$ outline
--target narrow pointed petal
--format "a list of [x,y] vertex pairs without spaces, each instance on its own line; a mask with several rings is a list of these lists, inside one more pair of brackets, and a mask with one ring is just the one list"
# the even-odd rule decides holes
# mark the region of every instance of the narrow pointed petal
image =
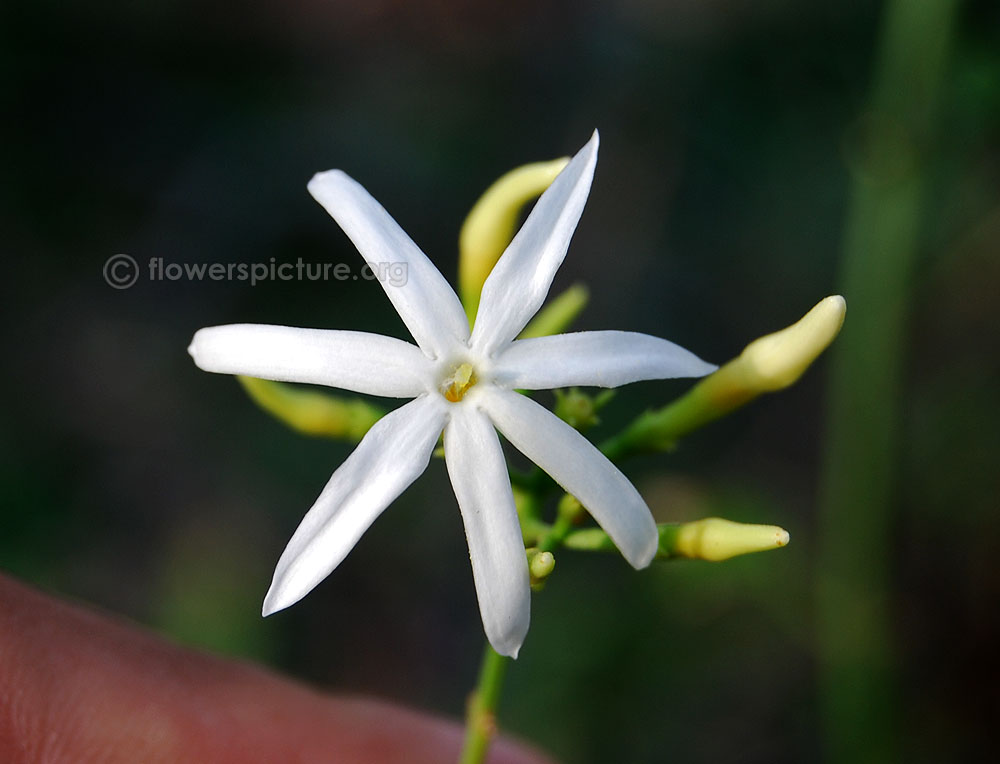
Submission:
[[487,356],[518,335],[545,300],[554,277],[564,258],[588,196],[596,164],[599,139],[596,130],[592,138],[571,161],[539,199],[523,225],[497,263],[484,285],[472,336],[471,346]]
[[515,341],[501,352],[493,369],[494,379],[501,386],[517,389],[548,389],[573,386],[615,387],[640,380],[703,376],[717,370],[716,366],[703,361],[689,351],[667,340],[640,333],[617,331],[595,331],[563,334]]
[[339,169],[316,174],[308,185],[308,190],[337,222],[352,241],[375,274],[384,274],[378,280],[418,345],[433,357],[451,352],[457,343],[464,343],[469,337],[468,320],[456,294],[439,271],[380,204],[359,184]]
[[515,658],[528,630],[530,613],[530,586],[524,546],[505,461],[497,435],[488,418],[472,405],[456,406],[444,431],[444,448],[449,475],[463,516],[479,604],[485,631],[489,642],[498,653]]
[[235,324],[200,329],[195,335],[188,349],[198,367],[209,372],[243,375],[276,381],[319,384],[367,394],[391,397],[415,397],[427,391],[433,383],[433,366],[419,348],[404,341],[375,334],[350,331],[307,329],[271,325]]
[[351,455],[336,471],[293,535],[277,564],[272,583],[264,601],[263,612],[265,616],[294,604],[303,597],[336,568],[379,514],[425,470],[446,420],[446,404],[438,395],[419,398],[386,415],[371,428]]
[[658,542],[657,528],[648,507],[630,481],[586,438],[539,404],[515,392],[494,388],[483,391],[479,399],[484,410],[497,428],[515,447],[552,477],[566,491],[576,497],[611,538],[628,562],[638,569],[648,565],[656,553]]

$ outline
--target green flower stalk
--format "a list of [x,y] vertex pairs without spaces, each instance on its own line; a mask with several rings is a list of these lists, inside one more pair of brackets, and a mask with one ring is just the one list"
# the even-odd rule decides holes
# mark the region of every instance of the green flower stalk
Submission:
[[590,297],[587,288],[581,284],[577,284],[570,287],[546,304],[536,315],[519,335],[519,339],[525,339],[553,335],[565,331],[585,307]]
[[889,599],[898,547],[897,461],[903,448],[907,357],[911,328],[908,322],[913,276],[921,255],[921,233],[937,210],[938,194],[928,195],[928,177],[941,168],[932,166],[939,123],[953,105],[955,83],[948,78],[949,58],[962,5],[955,0],[890,0],[884,6],[870,95],[858,125],[865,127],[850,157],[851,181],[841,247],[840,282],[857,307],[852,325],[831,361],[824,461],[820,486],[817,562],[817,597],[820,703],[828,764],[887,764],[912,758],[896,708],[901,691],[895,665],[906,638],[892,612]]

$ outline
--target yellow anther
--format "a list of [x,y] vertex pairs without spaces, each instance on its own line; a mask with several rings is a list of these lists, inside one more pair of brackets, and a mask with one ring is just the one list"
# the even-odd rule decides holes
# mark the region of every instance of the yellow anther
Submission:
[[446,378],[442,383],[440,388],[441,392],[448,401],[453,402],[457,402],[461,401],[467,390],[475,384],[477,380],[474,369],[470,363],[462,363],[455,368],[451,375]]

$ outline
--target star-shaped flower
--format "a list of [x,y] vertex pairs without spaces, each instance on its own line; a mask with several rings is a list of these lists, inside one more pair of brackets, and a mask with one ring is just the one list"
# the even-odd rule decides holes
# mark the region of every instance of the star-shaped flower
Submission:
[[367,191],[339,169],[315,175],[308,190],[342,227],[368,263],[406,263],[405,285],[381,284],[417,344],[370,333],[241,324],[205,328],[196,333],[189,350],[197,365],[206,371],[253,376],[270,380],[319,384],[372,395],[414,399],[379,420],[335,473],[299,526],[279,560],[263,609],[265,616],[300,600],[338,566],[377,516],[425,470],[442,430],[447,468],[463,518],[483,624],[490,643],[501,654],[516,657],[528,629],[530,596],[526,556],[505,460],[496,430],[581,502],[635,568],[646,567],[657,553],[658,533],[650,511],[630,481],[582,435],[520,391],[581,386],[613,387],[639,380],[701,376],[716,369],[683,348],[654,336],[622,331],[579,332],[531,339],[515,339],[544,301],[585,205],[594,173],[599,140],[597,132],[544,193],[486,280],[472,331],[456,293],[432,263]]

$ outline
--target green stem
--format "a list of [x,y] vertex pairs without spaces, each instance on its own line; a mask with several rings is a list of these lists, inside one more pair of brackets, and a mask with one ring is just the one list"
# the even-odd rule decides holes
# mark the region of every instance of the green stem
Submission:
[[510,660],[500,655],[487,643],[483,656],[477,685],[469,699],[467,707],[465,737],[462,753],[459,760],[460,764],[483,764],[491,743],[497,732],[496,711],[502,689],[503,679]]
[[[488,643],[482,660],[478,682],[469,699],[467,708],[465,741],[459,764],[479,764],[483,762],[497,730],[496,709],[500,696],[504,675],[510,660],[496,653]],[[533,511],[528,512],[529,517],[522,517],[522,533],[527,536],[537,536],[537,551],[550,553],[560,545],[573,528],[575,514],[571,508],[567,510],[561,505],[555,521],[552,525],[548,525],[531,516]],[[537,502],[537,496],[530,495],[525,497],[525,501],[532,503]],[[579,511],[579,504],[574,501],[575,507]]]
[[539,552],[551,552],[558,548],[569,533],[573,527],[573,518],[566,515],[560,515],[539,540],[537,547]]
[[853,314],[832,357],[827,442],[821,487],[817,590],[821,712],[829,763],[891,762],[899,759],[894,666],[895,645],[889,603],[892,532],[893,477],[898,449],[909,286],[923,217],[925,163],[932,141],[956,0],[891,0],[886,5],[869,111],[858,124],[857,145],[851,164],[852,182],[843,248],[841,284]]
[[[624,430],[601,443],[599,449],[611,462],[618,462],[638,452],[670,450],[680,438],[727,413],[752,399],[752,394],[738,400],[727,400],[720,406],[719,397],[712,384],[704,380],[679,398],[659,409],[645,412],[630,423]],[[550,478],[538,467],[534,467],[530,472],[511,471],[511,482],[524,489],[541,493],[544,489],[553,485]]]
[[[601,528],[585,528],[587,529],[574,530],[566,535],[562,542],[565,548],[574,550],[618,553],[618,548],[607,534]],[[678,540],[681,527],[680,523],[666,523],[657,525],[659,540],[656,558],[662,560],[671,559],[685,556],[678,551]]]
[[[537,547],[539,542],[548,535],[551,529],[551,525],[540,520],[532,518],[522,518],[521,522],[522,536],[524,540],[526,548],[531,547]],[[552,551],[550,550],[539,550],[542,551]]]
[[657,410],[645,412],[633,421],[625,430],[602,443],[600,449],[611,461],[616,462],[640,451],[671,449],[681,437],[732,410],[722,408],[708,398],[703,385],[699,384],[677,399]]

